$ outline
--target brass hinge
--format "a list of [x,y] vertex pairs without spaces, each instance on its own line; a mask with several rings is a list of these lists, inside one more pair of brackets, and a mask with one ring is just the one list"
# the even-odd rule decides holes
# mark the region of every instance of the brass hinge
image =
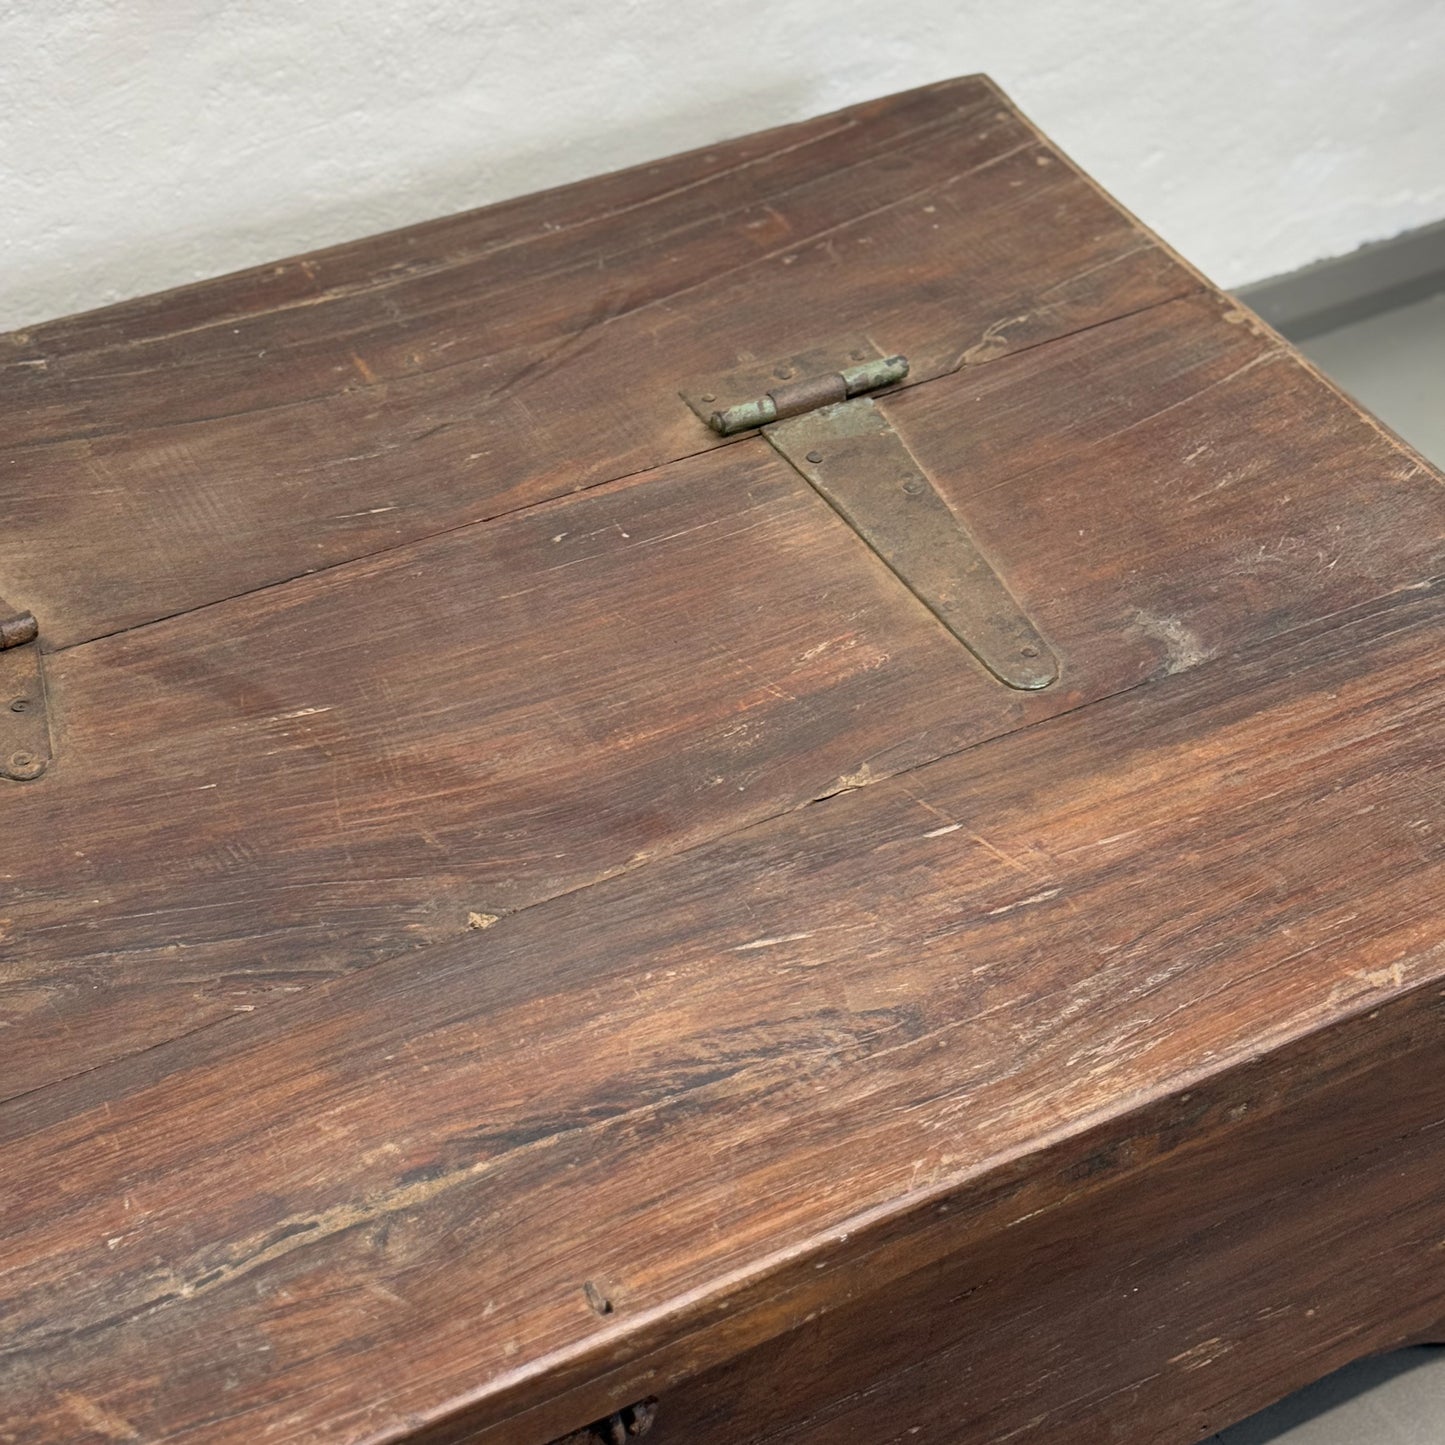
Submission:
[[[1056,656],[868,392],[900,382],[909,374],[905,356],[881,356],[868,341],[826,352],[814,352],[782,362],[761,379],[756,366],[681,394],[698,415],[723,436],[755,427],[949,631],[996,679],[1017,690],[1039,690],[1057,682],[1061,668]],[[840,352],[848,364],[835,365]],[[759,381],[776,383],[762,390]]]
[[32,612],[15,610],[0,600],[0,778],[16,781],[31,781],[41,776],[52,760],[38,624]]

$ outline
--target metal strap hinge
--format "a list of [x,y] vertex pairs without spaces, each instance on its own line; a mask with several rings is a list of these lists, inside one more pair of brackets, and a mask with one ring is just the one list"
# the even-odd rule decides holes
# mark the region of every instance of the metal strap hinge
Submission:
[[32,612],[15,610],[0,600],[0,779],[30,781],[42,776],[52,759],[38,624]]
[[697,414],[723,436],[759,427],[768,441],[859,536],[903,584],[996,679],[1017,690],[1039,690],[1059,678],[1059,660],[871,396],[864,394],[903,380],[909,372],[905,356],[879,356],[869,342],[847,348],[849,365],[829,367],[826,354],[812,353],[776,365],[767,379],[777,383],[758,394],[759,367],[681,394]]

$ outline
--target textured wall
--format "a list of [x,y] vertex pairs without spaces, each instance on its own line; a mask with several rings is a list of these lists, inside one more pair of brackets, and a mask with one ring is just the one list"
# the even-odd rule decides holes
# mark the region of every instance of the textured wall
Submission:
[[1255,280],[1445,216],[1445,4],[1438,0],[917,0],[737,0],[706,6],[686,0],[554,0],[512,5],[462,0],[0,0],[0,174],[4,174],[0,326],[17,325],[610,169],[953,74],[986,69],[1066,148],[1145,219],[1226,285]]

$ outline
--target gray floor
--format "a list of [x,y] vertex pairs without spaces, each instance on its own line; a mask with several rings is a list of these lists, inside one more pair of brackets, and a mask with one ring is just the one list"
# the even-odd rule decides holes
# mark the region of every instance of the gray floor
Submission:
[[[1410,1349],[1352,1365],[1214,1438],[1218,1445],[1445,1445],[1445,1348]],[[1367,408],[1438,465],[1445,467],[1445,296],[1445,291],[1421,302],[1301,342],[1301,349]]]
[[1382,314],[1301,343],[1301,349],[1355,397],[1437,465],[1445,467],[1445,295],[1445,290],[1416,304]]
[[1445,1439],[1445,1348],[1416,1348],[1358,1362],[1301,1391],[1244,1422],[1212,1438],[1219,1445],[1440,1445]]

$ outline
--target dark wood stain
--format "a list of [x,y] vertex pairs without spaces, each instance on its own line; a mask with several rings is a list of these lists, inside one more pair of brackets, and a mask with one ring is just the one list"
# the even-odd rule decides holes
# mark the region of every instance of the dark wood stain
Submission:
[[[1440,1333],[1445,969],[1441,479],[1110,203],[977,78],[683,158],[8,337],[5,485],[30,502],[0,544],[0,592],[40,617],[57,757],[42,781],[1,785],[0,1440],[332,1440],[533,1445],[636,1431],[673,1442],[1193,1441],[1355,1354]],[[910,354],[916,371],[879,404],[1064,662],[1059,686],[1025,695],[994,683],[761,438],[713,439],[676,395],[678,384],[853,331]]]
[[[9,966],[6,1095],[292,995],[311,981],[434,941],[848,787],[897,772],[1347,607],[1431,574],[1438,485],[1269,340],[1219,318],[1228,303],[1198,298],[1171,303],[1058,344],[903,392],[885,405],[1066,662],[1063,684],[1035,697],[998,687],[758,437],[634,479],[50,656],[58,756],[44,787],[10,792],[6,870],[20,908],[0,949]],[[1254,439],[1289,418],[1304,438],[1287,452],[1261,452]],[[1101,496],[1098,476],[1128,481]]]
[[1445,1073],[1439,1066],[1444,1037],[1439,1005],[1389,1070],[1366,1068],[1281,1108],[1243,1094],[1213,1135],[1132,1172],[1138,1138],[1086,1161],[1076,1177],[1107,1176],[1105,1188],[1081,1188],[1054,1207],[1023,1217],[905,1280],[838,1308],[671,1392],[651,1439],[657,1445],[722,1440],[828,1445],[840,1440],[999,1441],[1028,1421],[1024,1439],[1082,1445],[1199,1440],[1357,1356],[1440,1334],[1419,1326],[1445,1308],[1445,1254],[1440,1247],[1439,1182],[1444,1165]]

